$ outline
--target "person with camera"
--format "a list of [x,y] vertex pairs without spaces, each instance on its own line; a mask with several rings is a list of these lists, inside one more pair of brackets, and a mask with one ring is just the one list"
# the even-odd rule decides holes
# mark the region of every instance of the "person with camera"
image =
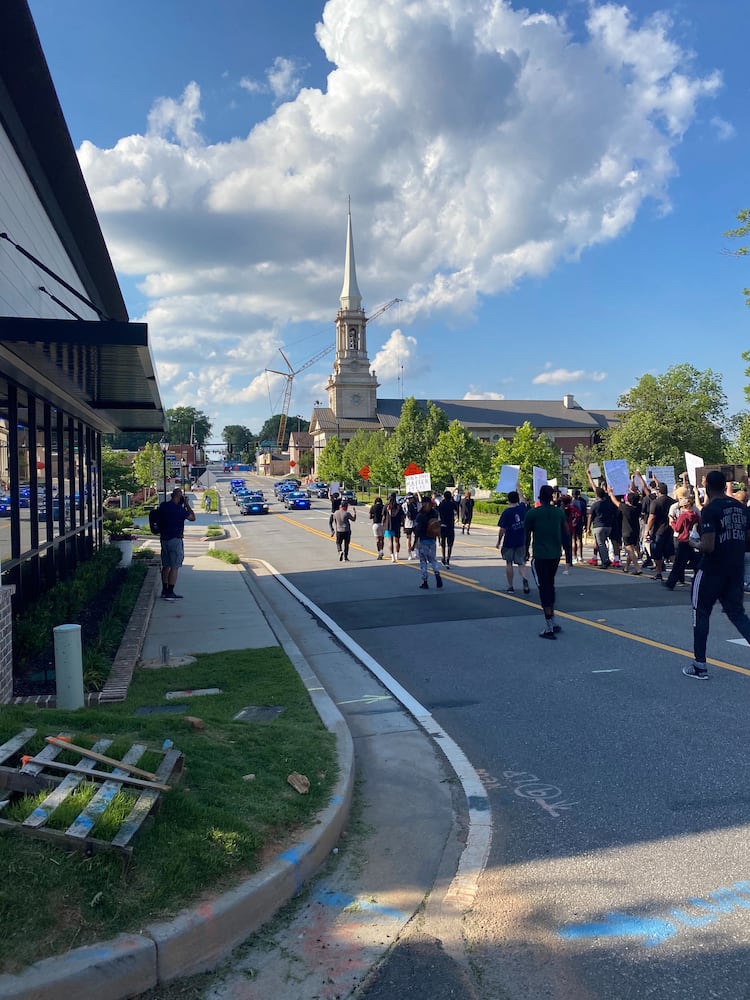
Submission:
[[195,514],[180,488],[176,488],[172,491],[170,500],[162,502],[158,509],[159,530],[161,546],[162,578],[161,599],[172,602],[183,597],[176,593],[174,589],[180,568],[184,560],[184,548],[183,537],[185,520],[195,521]]

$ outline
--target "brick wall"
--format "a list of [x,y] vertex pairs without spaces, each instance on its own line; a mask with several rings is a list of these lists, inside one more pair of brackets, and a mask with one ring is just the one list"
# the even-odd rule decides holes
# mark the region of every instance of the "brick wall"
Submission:
[[12,612],[11,599],[14,591],[13,587],[2,586],[0,590],[0,705],[10,703],[13,692],[13,664],[12,641]]

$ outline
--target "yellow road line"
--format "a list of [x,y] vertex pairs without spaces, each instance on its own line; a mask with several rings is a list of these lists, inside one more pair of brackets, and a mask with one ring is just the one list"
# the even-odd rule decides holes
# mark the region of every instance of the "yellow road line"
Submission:
[[[693,656],[691,652],[649,638],[626,632],[613,626],[583,618],[572,613],[562,612],[555,609],[555,617],[576,623],[692,660]],[[525,599],[483,586],[470,578],[459,575],[450,570],[444,570],[441,574],[450,580],[480,592],[485,593],[522,604],[539,611],[539,605]],[[750,669],[742,667],[712,658],[707,658],[707,662],[713,666],[750,676]],[[290,518],[283,514],[276,514],[282,519],[295,526],[328,539],[331,535]],[[373,555],[374,551],[353,543],[350,547],[358,551]],[[409,567],[407,560],[401,560],[399,564]],[[418,569],[418,563],[413,563],[412,568]]]

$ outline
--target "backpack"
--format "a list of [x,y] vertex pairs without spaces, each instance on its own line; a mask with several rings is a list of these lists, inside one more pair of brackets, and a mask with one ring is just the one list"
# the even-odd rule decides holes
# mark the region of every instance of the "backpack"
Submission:
[[159,508],[151,508],[148,515],[149,521],[149,527],[152,534],[159,535],[161,530]]

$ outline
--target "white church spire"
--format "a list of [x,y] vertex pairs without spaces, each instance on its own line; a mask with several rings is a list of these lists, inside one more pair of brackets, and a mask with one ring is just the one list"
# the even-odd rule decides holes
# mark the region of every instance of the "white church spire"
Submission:
[[361,295],[357,283],[352,229],[351,208],[349,204],[344,279],[340,297],[340,305],[342,310],[351,311],[361,310],[362,306]]

